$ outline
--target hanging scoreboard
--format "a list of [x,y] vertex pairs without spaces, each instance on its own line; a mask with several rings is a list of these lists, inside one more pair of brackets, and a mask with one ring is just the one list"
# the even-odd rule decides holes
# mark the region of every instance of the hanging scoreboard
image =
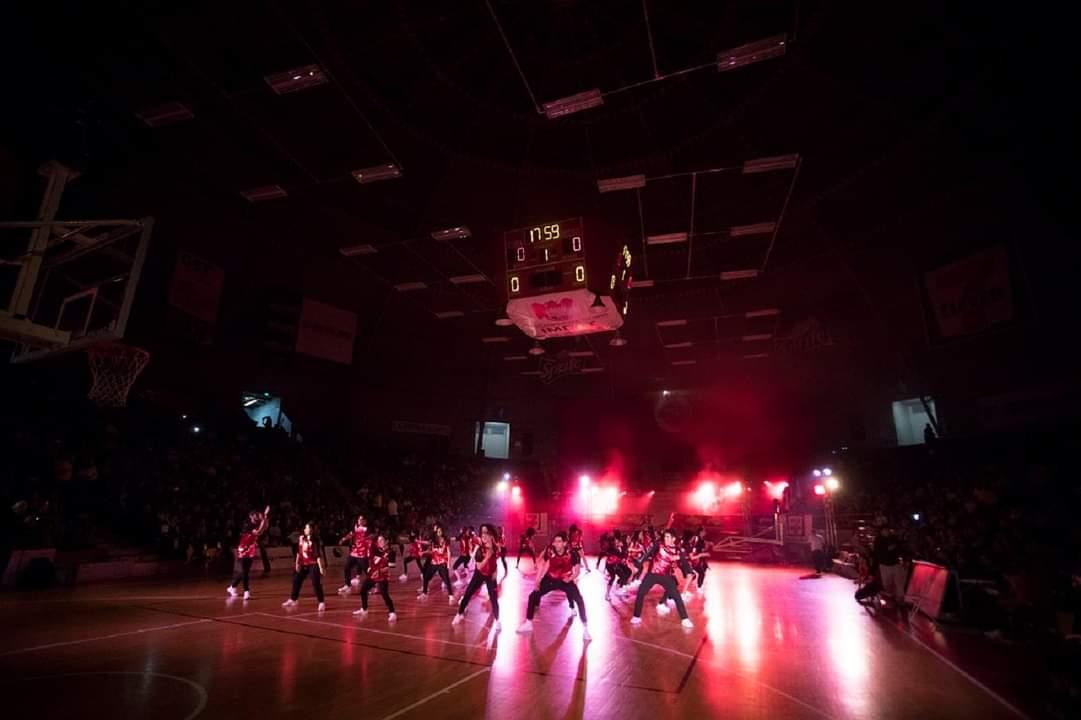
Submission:
[[623,323],[622,311],[608,294],[607,287],[601,289],[601,295],[590,292],[585,247],[585,235],[581,217],[541,223],[505,232],[507,316],[530,337],[538,339],[581,335],[618,329]]
[[583,232],[581,217],[549,223],[542,223],[504,233],[507,267],[507,290],[509,298],[524,298],[556,291],[586,287],[587,279]]

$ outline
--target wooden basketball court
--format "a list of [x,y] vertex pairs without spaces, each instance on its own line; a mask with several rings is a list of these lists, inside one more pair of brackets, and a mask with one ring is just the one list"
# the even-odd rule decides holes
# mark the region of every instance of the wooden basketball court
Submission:
[[659,589],[649,600],[641,627],[628,624],[633,599],[604,601],[603,574],[595,571],[581,580],[593,641],[583,642],[581,624],[569,620],[564,597],[552,593],[541,605],[532,635],[516,635],[533,578],[513,570],[501,586],[502,632],[492,633],[486,606],[475,599],[464,624],[454,627],[445,592],[436,588],[425,602],[416,600],[417,578],[392,584],[399,620],[392,626],[377,595],[366,619],[353,617],[359,598],[329,595],[327,612],[319,614],[308,585],[295,612],[281,609],[290,578],[285,572],[254,580],[252,601],[227,600],[224,581],[112,584],[38,593],[10,593],[0,597],[0,667],[8,718],[90,717],[175,719],[254,718],[621,718],[1015,718],[1027,716],[952,656],[948,639],[900,624],[892,615],[876,617],[852,600],[853,584],[836,576],[801,581],[799,569],[714,564],[704,593],[688,604],[695,629],[683,630],[674,612],[663,618],[655,612]]

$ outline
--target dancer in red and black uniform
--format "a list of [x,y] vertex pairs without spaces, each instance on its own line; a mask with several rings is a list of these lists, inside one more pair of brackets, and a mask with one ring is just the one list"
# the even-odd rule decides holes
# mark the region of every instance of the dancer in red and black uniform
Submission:
[[422,563],[424,543],[420,537],[416,532],[410,532],[408,545],[406,546],[402,571],[398,581],[404,582],[408,580],[408,570],[410,561],[415,562],[422,576],[423,576]]
[[627,546],[627,558],[629,566],[633,568],[633,575],[631,579],[632,583],[639,581],[642,575],[645,566],[642,560],[644,554],[645,548],[643,540],[643,532],[639,529],[632,536]]
[[259,553],[259,538],[267,531],[270,505],[261,513],[253,510],[249,515],[247,523],[240,537],[236,552],[236,570],[231,583],[227,589],[228,594],[232,597],[236,597],[238,584],[243,583],[243,600],[251,600],[250,585],[249,580],[251,567]]
[[705,530],[704,526],[699,526],[695,533],[689,540],[687,544],[688,559],[695,576],[698,592],[704,591],[704,582],[706,573],[708,569],[708,561],[710,554],[710,547],[705,538]]
[[583,639],[587,641],[591,639],[588,630],[586,612],[583,599],[576,583],[581,568],[581,556],[569,546],[567,534],[559,531],[554,537],[551,544],[541,556],[539,567],[540,582],[529,597],[527,607],[527,618],[518,629],[519,634],[533,631],[532,620],[543,596],[551,591],[559,591],[565,594],[572,606],[577,606],[579,616],[583,626]]
[[458,543],[459,554],[452,567],[452,572],[457,575],[461,581],[459,570],[460,567],[465,567],[468,571],[468,566],[473,543],[473,528],[471,527],[464,527],[457,539]]
[[353,575],[354,567],[357,571],[357,576],[368,574],[371,541],[367,532],[368,528],[365,516],[361,514],[356,519],[354,529],[340,539],[339,544],[351,543],[350,555],[346,562],[344,572],[344,585],[338,589],[338,593],[345,595],[350,592],[351,584],[356,582]]
[[504,570],[504,579],[508,573],[509,574],[508,566],[506,558],[507,552],[504,527],[500,525],[497,529],[497,533],[496,544],[500,560],[501,560]]
[[537,561],[533,538],[537,532],[533,527],[529,527],[520,537],[519,543],[518,554],[516,562],[516,570],[519,566],[521,558],[524,554],[528,554],[535,566]]
[[282,603],[282,607],[291,607],[297,605],[300,591],[305,579],[310,575],[312,580],[312,585],[317,598],[319,611],[325,610],[325,599],[321,579],[325,572],[322,544],[319,540],[317,527],[313,521],[305,524],[302,534],[298,542],[298,551],[295,562],[295,572],[290,599]]
[[631,576],[631,571],[627,564],[627,552],[621,532],[617,530],[610,538],[606,548],[602,554],[605,561],[605,567],[608,578],[607,588],[605,596],[605,600],[610,600],[611,592],[613,583],[617,581],[620,592],[625,588]]
[[436,524],[434,528],[434,534],[428,551],[429,561],[424,567],[423,584],[418,600],[427,600],[430,581],[437,573],[443,581],[444,588],[448,595],[448,603],[452,605],[455,603],[454,592],[448,569],[450,560],[450,544],[441,525]]
[[496,580],[498,552],[495,542],[496,530],[491,524],[482,524],[479,538],[480,544],[476,552],[474,573],[466,590],[462,596],[457,613],[452,623],[456,625],[462,622],[469,602],[483,584],[486,587],[492,614],[495,620],[493,630],[500,631],[498,596],[498,587]]
[[370,564],[367,576],[360,589],[361,601],[361,608],[352,613],[357,616],[366,616],[368,612],[368,599],[370,591],[374,588],[378,590],[388,610],[388,622],[393,623],[397,618],[392,600],[389,593],[389,546],[385,535],[378,535],[375,540],[375,546],[371,551],[369,558]]
[[[679,548],[677,534],[672,528],[666,528],[661,535],[661,540],[653,544],[644,554],[644,561],[652,563],[637,591],[633,616],[630,623],[637,625],[641,623],[641,614],[646,596],[654,585],[661,585],[665,591],[665,597],[672,599],[682,620],[683,626],[689,628],[693,627],[682,598],[679,593],[677,581],[675,574],[681,563],[686,562],[686,554]],[[658,612],[665,615],[668,609],[663,604],[658,606]]]
[[606,532],[601,535],[599,542],[599,546],[595,569],[600,570],[601,563],[604,561],[609,545],[613,539],[614,533],[610,532]]
[[585,557],[583,533],[574,523],[569,527],[567,536],[570,549],[577,554],[584,569],[589,573],[590,569],[588,566],[588,562]]

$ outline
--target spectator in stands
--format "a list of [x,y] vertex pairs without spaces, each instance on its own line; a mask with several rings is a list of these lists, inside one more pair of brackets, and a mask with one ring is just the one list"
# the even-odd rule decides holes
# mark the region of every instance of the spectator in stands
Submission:
[[899,609],[904,606],[904,597],[907,569],[902,560],[902,544],[892,528],[888,526],[881,529],[879,536],[875,540],[873,550],[873,558],[879,569],[883,594],[891,598]]

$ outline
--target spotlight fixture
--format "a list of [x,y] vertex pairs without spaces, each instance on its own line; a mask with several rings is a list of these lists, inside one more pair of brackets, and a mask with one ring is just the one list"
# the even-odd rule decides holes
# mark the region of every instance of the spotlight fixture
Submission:
[[772,233],[776,227],[776,222],[763,222],[754,224],[735,226],[729,228],[729,234],[732,238]]
[[613,347],[624,347],[628,343],[627,339],[623,337],[619,331],[617,331],[613,338],[609,341],[609,345]]
[[548,119],[555,119],[602,105],[604,101],[600,90],[595,88],[590,90],[549,102],[543,104],[543,110]]
[[276,185],[263,186],[241,191],[240,194],[251,203],[260,202],[287,197],[287,193],[280,185]]
[[688,233],[683,232],[670,233],[646,236],[646,245],[663,245],[683,243],[688,241]]
[[532,356],[539,356],[544,354],[545,350],[539,342],[535,342],[533,346],[528,350],[528,354]]
[[760,333],[758,334],[750,334],[742,336],[742,341],[746,342],[750,342],[768,340],[772,338],[772,333]]
[[767,308],[762,310],[749,311],[744,314],[744,317],[748,319],[763,317],[768,317],[780,315],[780,310],[776,308]]
[[339,249],[340,254],[345,257],[351,257],[359,255],[368,255],[377,253],[378,251],[376,247],[370,244],[359,244],[354,246],[344,247]]
[[598,180],[597,186],[600,193],[642,188],[646,186],[646,177],[642,174]]
[[632,277],[631,286],[633,288],[654,288],[654,280],[650,279],[633,279]]
[[446,241],[460,239],[466,239],[471,237],[471,232],[469,228],[464,226],[460,226],[434,231],[430,235],[433,240],[440,241]]
[[752,279],[757,277],[760,272],[756,269],[747,269],[745,270],[727,271],[720,273],[720,280],[725,281],[744,279]]
[[656,324],[657,327],[681,327],[687,325],[687,319],[673,319],[671,320],[666,320],[658,321]]
[[514,321],[507,317],[501,317],[495,320],[495,325],[501,327],[508,327],[514,325]]
[[717,54],[717,63],[718,71],[728,71],[768,59],[783,56],[786,50],[787,42],[787,34],[780,34],[723,51]]
[[276,94],[283,95],[319,86],[327,83],[327,79],[321,68],[317,65],[313,64],[265,76],[264,80]]
[[487,282],[487,277],[479,273],[477,274],[470,274],[457,276],[453,276],[448,279],[450,283],[457,285],[479,283]]
[[787,154],[785,155],[775,156],[744,161],[742,169],[742,174],[750,174],[795,168],[799,160],[799,154]]
[[400,168],[394,164],[383,164],[353,171],[352,175],[357,182],[363,184],[384,180],[399,178],[402,174]]

